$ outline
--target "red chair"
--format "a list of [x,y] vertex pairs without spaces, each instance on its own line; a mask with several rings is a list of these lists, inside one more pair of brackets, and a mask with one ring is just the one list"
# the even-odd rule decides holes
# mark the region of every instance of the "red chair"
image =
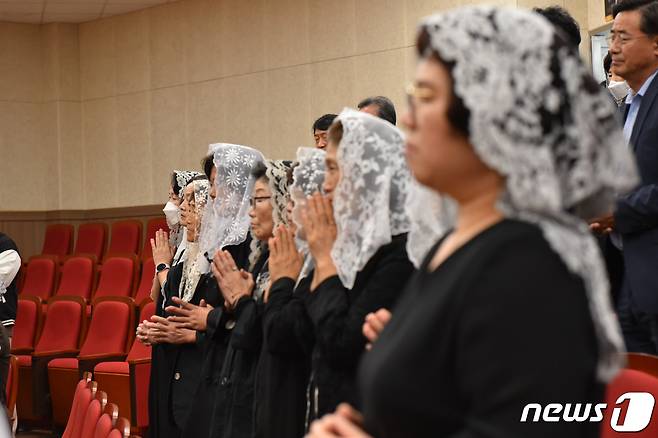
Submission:
[[106,438],[109,434],[115,425],[118,418],[118,408],[116,404],[112,403],[108,403],[103,413],[100,417],[97,423],[94,431],[93,438]]
[[155,237],[155,233],[160,229],[167,232],[169,231],[169,229],[165,218],[152,218],[147,223],[147,228],[144,243],[142,249],[141,255],[143,260],[145,260],[152,257],[152,250],[150,240]]
[[77,356],[86,325],[85,303],[80,297],[53,297],[48,305],[49,309],[44,320],[43,329],[32,355],[18,355],[19,373],[19,385],[21,389],[18,398],[18,409],[20,420],[39,420],[44,418],[49,414],[50,400],[47,370],[47,364],[51,359],[61,357],[73,357]]
[[101,260],[107,243],[108,225],[104,223],[87,223],[85,224],[81,224],[78,228],[78,234],[74,252],[73,255],[87,255],[95,257],[96,262]]
[[94,300],[99,297],[116,296],[131,297],[132,295],[136,274],[137,260],[135,255],[131,258],[127,257],[114,257],[107,259],[102,268],[98,285],[96,290],[93,296]]
[[14,327],[11,345],[11,352],[14,354],[31,354],[34,349],[37,340],[43,323],[43,319],[41,299],[37,297],[29,296],[21,296],[18,301],[16,321]]
[[[606,392],[606,399],[607,407],[604,413],[604,417],[601,427],[600,438],[620,438],[629,436],[629,432],[613,431],[611,424],[612,417],[615,407],[622,407],[623,415],[627,414],[630,404],[623,408],[623,401],[617,406],[617,401],[623,394],[631,392],[647,392],[653,394],[654,400],[658,400],[658,378],[640,371],[624,369],[617,376],[608,386]],[[653,438],[658,437],[658,415],[656,415],[656,407],[654,404],[653,417],[645,428],[632,434],[633,438]],[[615,424],[620,425],[621,421],[625,422],[628,418],[624,417],[624,420],[617,419]]]
[[130,423],[125,417],[121,417],[117,419],[115,427],[112,430],[107,436],[107,438],[130,438],[130,427],[131,429]]
[[642,353],[626,353],[627,364],[626,368],[644,372],[658,378],[658,356]]
[[[18,361],[16,356],[12,355],[10,358],[7,379],[5,391],[6,390],[7,411],[12,417],[15,411],[19,387]],[[10,424],[13,423],[14,418],[10,418]]]
[[106,297],[94,301],[91,322],[84,342],[77,357],[59,358],[48,362],[48,374],[53,410],[53,420],[55,424],[62,424],[68,415],[59,415],[67,410],[71,403],[73,395],[72,389],[80,375],[86,371],[92,371],[96,364],[106,361],[121,361],[126,358],[134,330],[134,305],[132,299],[128,297]]
[[81,256],[75,256],[66,260],[62,266],[59,286],[54,296],[78,296],[89,302],[96,273],[96,266],[92,258]]
[[109,247],[106,254],[106,258],[116,255],[138,255],[139,253],[142,230],[142,223],[137,220],[128,220],[113,223],[111,229],[111,235]]
[[145,301],[150,299],[150,294],[152,287],[154,279],[155,273],[155,267],[154,262],[152,257],[148,257],[150,258],[143,260],[141,274],[139,284],[136,291],[134,299],[137,305],[141,305]]
[[40,257],[34,257],[28,262],[23,285],[20,294],[38,297],[45,301],[49,299],[53,293],[57,280],[58,269],[56,260],[54,258]]
[[[94,375],[100,386],[107,389],[109,398],[116,402],[123,414],[130,419],[132,424],[140,428],[145,428],[149,426],[148,407],[148,393],[151,362],[151,347],[145,345],[135,339],[125,362],[107,362],[99,363],[94,369]],[[142,305],[139,321],[148,320],[154,313],[155,305],[152,301]]]
[[42,252],[43,255],[65,256],[71,253],[73,238],[74,229],[73,225],[67,224],[52,224],[47,227]]
[[80,438],[90,438],[95,434],[96,426],[107,404],[107,394],[103,391],[99,390],[96,394],[95,398],[91,401],[85,413],[81,431]]
[[82,427],[84,420],[84,416],[88,407],[95,396],[97,391],[97,383],[91,380],[91,373],[85,373],[82,378],[77,384],[74,391],[74,396],[71,403],[70,412],[66,423],[66,427],[61,438],[77,438],[81,436]]

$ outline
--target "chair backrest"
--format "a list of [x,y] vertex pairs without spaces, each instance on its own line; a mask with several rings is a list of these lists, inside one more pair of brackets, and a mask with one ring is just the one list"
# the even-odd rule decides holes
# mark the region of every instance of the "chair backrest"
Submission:
[[169,229],[165,217],[160,218],[155,218],[151,219],[147,222],[147,226],[146,233],[142,250],[141,255],[143,260],[152,257],[152,250],[150,240],[155,237],[155,233],[160,229],[169,233]]
[[[134,340],[131,348],[126,360],[128,361],[140,359],[147,359],[151,357],[151,347],[145,345],[141,342]],[[139,317],[139,322],[146,320],[150,320],[151,316],[154,314],[155,308],[155,302],[148,302],[143,305]]]
[[86,300],[90,300],[95,272],[95,265],[91,258],[85,257],[73,257],[66,260],[61,269],[60,282],[55,295],[58,296],[78,296]]
[[16,356],[12,355],[10,357],[7,378],[5,391],[6,389],[7,412],[13,413],[16,404],[19,386],[18,364],[18,360]]
[[18,300],[16,321],[14,327],[11,348],[12,352],[21,353],[28,353],[33,350],[39,334],[43,320],[41,299],[37,297],[27,296],[21,296]]
[[144,300],[150,297],[150,292],[152,287],[155,274],[155,268],[153,258],[149,257],[143,261],[142,266],[139,284],[136,291],[135,296],[135,300],[136,304],[140,305]]
[[[600,438],[620,438],[629,436],[630,434],[621,430],[617,431],[613,430],[611,424],[614,412],[618,411],[618,418],[614,419],[616,427],[625,425],[629,417],[628,415],[630,408],[632,402],[628,402],[621,398],[622,395],[633,392],[640,392],[649,393],[653,395],[654,400],[658,399],[658,378],[637,370],[624,369],[617,376],[607,387],[605,401],[607,405],[601,427]],[[632,434],[633,438],[653,438],[658,437],[658,418],[656,406],[654,404],[653,409],[654,414],[645,428]]]
[[49,303],[43,329],[40,337],[35,347],[35,352],[70,350],[75,350],[79,348],[81,338],[84,333],[86,322],[86,309],[84,301],[78,297],[54,297]]
[[142,228],[142,222],[135,220],[127,220],[113,223],[111,227],[111,232],[110,243],[106,255],[108,257],[114,254],[133,254],[137,255],[140,247]]
[[106,438],[114,426],[118,417],[118,406],[112,403],[108,403],[105,408],[102,415],[99,418],[97,423],[93,434],[93,438]]
[[135,260],[127,257],[111,257],[104,262],[102,269],[98,285],[93,297],[96,298],[106,296],[121,296],[130,297],[132,294],[133,283],[135,275]]
[[47,227],[42,252],[43,255],[49,255],[64,256],[70,254],[72,248],[74,227],[69,224],[52,224]]
[[51,258],[41,258],[38,257],[30,259],[28,263],[25,275],[23,286],[21,290],[21,295],[27,295],[36,296],[44,300],[46,300],[51,297],[56,284],[57,264],[55,260]]
[[83,424],[87,409],[92,401],[94,397],[97,386],[94,382],[90,382],[84,378],[77,384],[73,400],[66,427],[62,436],[62,438],[80,438]]
[[117,300],[108,297],[94,302],[90,324],[85,341],[80,350],[80,357],[84,356],[100,354],[115,354],[119,355],[126,354],[129,335],[132,334],[134,323],[134,305],[131,299]]
[[87,223],[79,225],[77,239],[74,252],[75,255],[93,255],[97,261],[100,261],[103,255],[107,241],[108,227],[106,223]]
[[642,353],[626,353],[627,364],[626,368],[644,372],[658,378],[658,356]]

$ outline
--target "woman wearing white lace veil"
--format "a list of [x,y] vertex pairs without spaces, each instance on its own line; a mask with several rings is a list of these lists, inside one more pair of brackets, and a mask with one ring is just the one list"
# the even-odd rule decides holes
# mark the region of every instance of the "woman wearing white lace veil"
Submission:
[[288,199],[288,173],[292,163],[282,160],[267,160],[255,166],[251,176],[255,179],[249,213],[252,237],[249,270],[240,269],[228,251],[218,251],[213,260],[213,272],[225,301],[226,312],[225,327],[229,330],[227,351],[219,378],[220,383],[215,396],[215,406],[210,428],[210,437],[252,437],[254,424],[254,383],[257,365],[262,342],[262,314],[264,293],[269,286],[269,281],[267,241],[271,238],[276,227],[286,223],[286,207]]
[[[199,379],[201,362],[201,350],[197,345],[197,336],[194,330],[182,328],[165,318],[170,315],[166,312],[163,316],[153,315],[152,321],[144,323],[148,330],[148,339],[158,350],[162,352],[157,372],[151,377],[150,388],[151,393],[149,410],[151,415],[150,428],[152,436],[165,437],[179,437],[186,424]],[[185,302],[197,304],[206,299],[208,293],[216,289],[214,280],[209,272],[209,264],[203,253],[199,250],[199,236],[203,214],[209,197],[209,183],[204,175],[195,178],[185,187],[181,207],[181,222],[187,229],[187,243],[186,256],[183,262],[169,269],[163,291],[168,306],[174,305],[174,296]]]
[[424,185],[456,201],[457,209],[451,231],[430,251],[393,312],[393,317],[360,366],[359,381],[363,402],[363,424],[356,426],[356,413],[346,406],[317,426],[313,436],[390,437],[598,437],[599,422],[519,422],[526,404],[570,403],[564,409],[600,402],[605,385],[621,366],[622,339],[609,302],[606,276],[599,251],[584,219],[606,212],[615,194],[630,189],[636,182],[636,171],[604,92],[593,80],[577,54],[543,17],[526,11],[479,6],[458,9],[426,18],[420,26],[417,45],[420,58],[404,124],[408,126],[407,157],[416,178]]
[[[209,177],[211,187],[210,194],[212,201],[207,204],[203,217],[200,250],[206,257],[212,258],[218,250],[226,251],[230,254],[238,269],[248,269],[250,245],[248,210],[255,180],[252,174],[256,166],[264,160],[260,152],[250,147],[224,143],[209,145],[209,154],[204,164],[205,171]],[[201,371],[201,383],[194,398],[192,413],[182,436],[208,436],[221,370],[227,350],[227,341],[230,331],[226,329],[225,325],[230,315],[224,304],[224,298],[215,280],[213,290],[208,293],[205,306],[198,306],[173,300],[181,307],[171,306],[165,310],[175,315],[171,320],[198,331],[197,338],[203,348],[204,361]]]
[[299,219],[299,208],[305,205],[307,197],[321,190],[324,177],[324,151],[316,148],[299,148],[297,152],[297,163],[292,171],[292,183],[290,187],[290,200],[287,207],[288,226],[280,225],[269,242],[269,254],[268,263],[271,285],[266,293],[263,315],[263,341],[257,370],[255,399],[256,403],[255,436],[261,438],[301,437],[305,430],[306,392],[310,371],[310,355],[313,344],[313,328],[303,302],[310,292],[311,270],[313,265],[301,227],[294,225]]
[[302,211],[303,227],[315,265],[309,297],[305,302],[307,310],[314,327],[315,343],[312,355],[312,375],[309,390],[309,413],[311,419],[332,411],[343,401],[356,402],[355,380],[358,363],[365,349],[366,341],[361,329],[365,316],[381,307],[390,308],[395,302],[413,270],[405,249],[409,220],[405,210],[405,203],[410,181],[410,174],[404,158],[404,138],[400,130],[383,120],[366,113],[345,109],[336,119],[329,131],[329,144],[327,148],[325,181],[323,186],[326,196],[316,194],[307,201],[308,205]]

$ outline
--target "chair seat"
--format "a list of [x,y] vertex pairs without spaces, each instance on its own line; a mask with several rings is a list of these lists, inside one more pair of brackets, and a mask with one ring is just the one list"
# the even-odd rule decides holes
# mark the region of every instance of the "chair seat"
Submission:
[[98,372],[103,373],[125,374],[129,374],[129,364],[126,362],[100,362],[94,369],[94,373]]
[[32,363],[32,356],[28,355],[18,355],[17,357],[19,366],[27,367],[31,367]]
[[48,364],[48,368],[74,369],[78,369],[78,360],[75,358],[58,358],[51,360]]

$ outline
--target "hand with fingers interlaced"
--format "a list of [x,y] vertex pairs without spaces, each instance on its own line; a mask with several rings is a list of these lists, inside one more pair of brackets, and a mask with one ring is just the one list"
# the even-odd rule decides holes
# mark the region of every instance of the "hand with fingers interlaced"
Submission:
[[207,326],[207,319],[208,315],[213,308],[204,301],[203,299],[198,306],[184,301],[178,297],[172,297],[172,300],[177,306],[170,306],[166,307],[165,311],[172,315],[167,318],[169,321],[180,324],[181,327],[198,331],[205,331]]

